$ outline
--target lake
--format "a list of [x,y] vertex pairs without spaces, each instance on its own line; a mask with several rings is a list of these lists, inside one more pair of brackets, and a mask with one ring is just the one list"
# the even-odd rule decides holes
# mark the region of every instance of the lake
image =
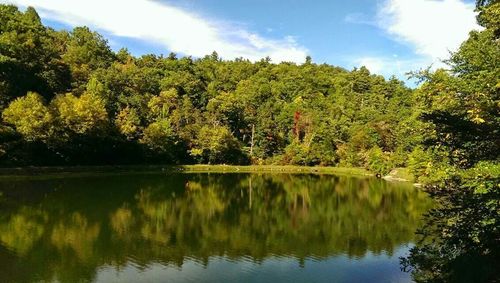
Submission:
[[0,282],[411,282],[410,274],[400,271],[399,257],[405,255],[411,246],[422,215],[432,206],[429,197],[423,192],[406,183],[391,183],[374,178],[325,175],[178,173],[67,175],[28,178],[0,178]]

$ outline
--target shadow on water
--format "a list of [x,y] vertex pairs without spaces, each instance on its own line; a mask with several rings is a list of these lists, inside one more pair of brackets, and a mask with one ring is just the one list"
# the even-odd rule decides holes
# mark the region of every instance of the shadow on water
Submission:
[[60,281],[65,282],[148,280],[161,281],[159,274],[180,281],[210,281],[231,280],[230,274],[243,279],[266,281],[289,280],[286,276],[295,274],[319,281],[333,281],[327,270],[335,270],[337,282],[343,282],[356,269],[366,278],[376,279],[374,269],[385,273],[383,264],[390,262],[393,274],[401,276],[398,266],[398,256],[405,252],[412,241],[421,216],[430,206],[430,200],[426,194],[406,184],[392,184],[376,179],[332,176],[272,174],[187,174],[125,175],[64,178],[37,180],[0,180],[0,282]]

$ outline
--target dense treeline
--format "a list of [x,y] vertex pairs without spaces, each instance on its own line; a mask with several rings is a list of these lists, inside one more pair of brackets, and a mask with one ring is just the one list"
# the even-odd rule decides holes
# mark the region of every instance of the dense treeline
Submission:
[[372,74],[364,67],[350,71],[337,67],[315,64],[308,58],[305,64],[282,63],[273,65],[268,58],[254,63],[241,58],[230,61],[221,60],[216,53],[199,59],[186,57],[146,55],[136,58],[124,49],[114,53],[103,37],[85,27],[78,27],[71,31],[55,31],[43,25],[35,10],[29,7],[24,13],[13,6],[1,5],[0,10],[0,108],[2,112],[0,163],[5,166],[26,165],[133,163],[232,163],[366,166],[384,172],[390,167],[406,165],[407,156],[422,139],[416,130],[412,91],[396,78],[388,79]]

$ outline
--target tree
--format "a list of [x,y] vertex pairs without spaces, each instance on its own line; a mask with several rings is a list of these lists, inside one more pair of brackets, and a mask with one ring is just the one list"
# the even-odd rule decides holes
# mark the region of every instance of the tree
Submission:
[[137,112],[134,108],[126,107],[120,111],[117,116],[115,120],[115,124],[118,128],[119,132],[125,136],[128,140],[132,140],[140,136],[142,131],[141,121],[139,116]]
[[382,176],[388,174],[393,167],[391,163],[391,158],[387,153],[383,152],[381,148],[377,146],[374,147],[368,151],[367,160],[367,166],[370,171],[375,173],[380,176]]
[[[438,206],[430,212],[426,219],[427,223],[421,231],[422,239],[411,251],[410,255],[402,260],[403,266],[412,270],[413,277],[418,282],[496,282],[500,280],[498,269],[500,265],[500,213],[499,196],[500,171],[499,167],[500,155],[500,86],[498,82],[500,71],[500,45],[498,39],[500,4],[496,1],[477,1],[480,10],[479,21],[486,29],[479,31],[471,32],[469,37],[449,60],[451,71],[440,70],[423,74],[424,83],[421,88],[421,95],[427,110],[423,112],[422,119],[432,125],[434,134],[425,141],[433,153],[432,162],[446,160],[447,166],[439,179],[433,171],[434,182],[425,187],[438,202]],[[449,158],[442,159],[441,154],[447,154]]]
[[106,111],[104,101],[98,97],[90,93],[87,92],[79,97],[77,97],[70,93],[56,96],[51,103],[51,106],[54,110],[57,121],[64,129],[72,133],[83,135],[91,133],[96,133],[103,130],[108,120],[107,112]]
[[33,92],[29,92],[26,96],[18,98],[9,104],[9,105],[2,113],[2,117],[5,122],[14,126],[17,132],[23,135],[27,141],[45,140],[51,137],[53,130],[54,117],[49,108],[45,104],[44,99],[38,94]]
[[171,89],[167,91],[162,91],[159,96],[154,96],[150,99],[148,103],[148,107],[150,112],[150,115],[153,120],[164,119],[168,117],[172,111],[178,107],[178,95],[176,89]]
[[166,153],[172,150],[173,145],[176,143],[176,137],[172,128],[168,120],[164,119],[152,123],[147,126],[144,130],[144,134],[140,141],[141,143],[145,144],[150,148],[159,152],[160,153]]
[[0,109],[6,106],[11,100],[24,95],[29,91],[37,92],[47,99],[51,98],[55,92],[68,90],[69,85],[69,74],[67,66],[61,59],[61,52],[56,32],[43,26],[37,13],[32,7],[28,7],[24,13],[20,12],[15,6],[1,4],[0,10]]
[[223,126],[213,126],[205,125],[200,130],[197,139],[193,141],[193,147],[190,151],[190,154],[195,158],[210,163],[223,163],[227,162],[232,163],[244,163],[246,158],[241,151],[241,148],[238,142],[232,135],[227,127]]
[[100,68],[107,68],[112,62],[115,56],[108,45],[107,41],[102,36],[95,32],[93,32],[87,27],[75,27],[73,31],[64,35],[65,49],[61,59],[70,66],[72,77],[72,87],[81,93],[92,72]]
[[235,93],[226,93],[224,92],[209,100],[209,101],[206,107],[207,110],[208,118],[212,123],[219,122],[229,127],[232,132],[238,137],[242,137],[242,135],[248,129],[243,112],[243,105]]

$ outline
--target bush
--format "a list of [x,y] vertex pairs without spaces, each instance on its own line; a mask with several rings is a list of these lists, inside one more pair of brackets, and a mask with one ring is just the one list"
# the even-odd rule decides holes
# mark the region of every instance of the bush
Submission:
[[408,167],[411,173],[417,178],[429,175],[427,170],[430,165],[432,161],[432,157],[429,152],[424,150],[421,146],[417,146],[408,156]]
[[200,130],[197,138],[194,142],[194,147],[190,150],[190,154],[199,162],[206,162],[214,164],[230,163],[231,164],[249,164],[249,157],[242,151],[242,148],[238,140],[233,136],[228,128],[224,126],[211,126],[205,125]]
[[385,175],[389,173],[393,166],[391,159],[391,156],[387,153],[383,152],[381,148],[377,146],[375,146],[368,151],[367,156],[366,164],[367,169],[374,173],[381,175]]

